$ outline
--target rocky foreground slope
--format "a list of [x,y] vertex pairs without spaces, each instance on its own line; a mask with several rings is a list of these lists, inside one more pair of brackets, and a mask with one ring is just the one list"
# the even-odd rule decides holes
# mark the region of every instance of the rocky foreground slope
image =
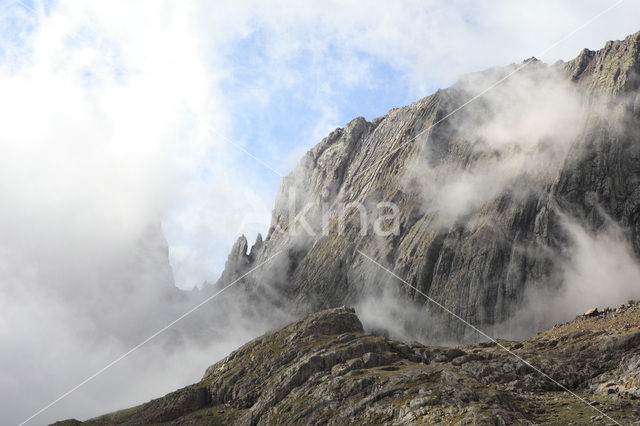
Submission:
[[640,424],[640,304],[630,302],[618,308],[590,313],[519,342],[499,340],[501,344],[583,398],[590,406],[569,394],[492,342],[454,347],[437,347],[391,340],[367,333],[353,310],[343,307],[322,311],[253,340],[207,369],[201,381],[139,406],[85,421],[67,420],[56,425],[152,424],[210,425],[227,424],[559,424]]

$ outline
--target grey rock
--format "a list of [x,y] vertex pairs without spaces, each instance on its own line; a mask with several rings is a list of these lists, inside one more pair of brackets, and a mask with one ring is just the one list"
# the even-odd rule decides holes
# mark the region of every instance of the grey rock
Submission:
[[[138,406],[81,422],[69,420],[58,424],[144,424],[166,422],[174,424],[345,424],[349,423],[434,424],[438,422],[462,424],[558,424],[556,399],[563,397],[562,410],[581,425],[596,414],[574,397],[559,391],[556,384],[506,351],[494,345],[479,344],[456,347],[435,347],[395,341],[365,333],[359,320],[352,310],[342,307],[316,313],[302,320],[280,328],[248,343],[207,369],[200,382]],[[603,318],[600,322],[580,316],[574,321],[553,328],[521,342],[515,354],[530,361],[539,369],[574,392],[604,404],[616,404],[615,419],[624,424],[631,423],[640,407],[640,362],[638,333],[617,328],[618,322],[637,322],[640,312],[634,305],[622,312],[623,318]],[[411,360],[416,351],[445,355],[445,362],[427,364]],[[605,356],[598,342],[605,342],[609,356]],[[542,344],[553,340],[560,343],[551,347]],[[574,333],[579,327],[585,333]]]
[[594,307],[586,311],[583,315],[586,317],[591,317],[598,316],[600,313],[597,308]]

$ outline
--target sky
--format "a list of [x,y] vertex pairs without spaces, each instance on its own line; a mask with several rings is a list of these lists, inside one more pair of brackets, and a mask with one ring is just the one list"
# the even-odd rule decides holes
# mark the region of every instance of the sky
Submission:
[[[460,74],[519,62],[534,55],[547,62],[572,59],[585,47],[592,49],[640,30],[640,3],[610,1],[396,1],[158,1],[0,0],[0,201],[0,345],[37,350],[35,343],[47,333],[47,342],[88,342],[46,325],[78,323],[67,305],[43,302],[33,295],[101,297],[112,277],[101,273],[122,264],[123,253],[133,253],[150,229],[163,229],[175,286],[186,289],[217,281],[233,242],[243,233],[251,241],[268,230],[273,202],[282,177],[291,171],[303,153],[336,128],[361,115],[370,120],[452,84]],[[59,370],[75,381],[119,352],[116,345],[87,364],[69,362]],[[189,381],[178,375],[176,380],[136,390],[138,400]],[[54,395],[42,395],[33,404],[17,407],[12,420],[18,421]],[[15,377],[0,376],[1,388],[13,391]],[[94,333],[94,329],[83,323],[75,333]],[[63,360],[68,353],[55,351],[50,362]],[[106,410],[105,405],[87,407],[86,413]],[[60,294],[51,289],[73,280]],[[34,365],[30,357],[23,367],[26,373]],[[51,421],[72,409],[52,413]],[[23,382],[37,387],[37,376]],[[20,322],[20,339],[13,329]]]

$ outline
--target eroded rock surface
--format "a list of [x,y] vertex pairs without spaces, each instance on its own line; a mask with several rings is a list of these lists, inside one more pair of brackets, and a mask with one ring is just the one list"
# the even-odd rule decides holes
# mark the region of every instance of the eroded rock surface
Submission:
[[[640,304],[633,303],[592,317],[582,316],[520,342],[499,341],[503,348],[490,341],[457,347],[439,347],[396,341],[365,333],[355,311],[343,307],[323,311],[255,339],[207,369],[201,381],[140,406],[99,417],[82,423],[70,420],[67,424],[142,424],[159,423],[193,425],[238,424],[469,424],[608,424],[612,421],[560,388],[559,383],[621,424],[630,424],[640,418],[640,384],[637,379],[640,348]],[[531,363],[526,365],[517,356]]]

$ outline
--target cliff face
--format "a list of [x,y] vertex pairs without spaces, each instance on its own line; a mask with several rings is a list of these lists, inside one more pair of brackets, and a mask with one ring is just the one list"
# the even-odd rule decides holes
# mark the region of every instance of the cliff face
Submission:
[[[636,95],[640,80],[640,32],[621,41],[609,42],[598,52],[585,50],[573,61],[547,66],[532,58],[522,64],[465,76],[453,86],[370,122],[360,117],[332,133],[307,153],[292,173],[283,179],[273,212],[272,225],[263,243],[261,238],[248,254],[244,236],[235,246],[222,279],[229,280],[283,250],[262,272],[247,280],[241,291],[268,294],[272,303],[301,314],[344,304],[361,305],[371,302],[383,314],[386,299],[406,303],[406,311],[438,321],[438,326],[405,315],[400,326],[411,336],[464,338],[468,331],[462,323],[442,313],[413,290],[404,286],[357,252],[362,251],[468,321],[485,328],[500,326],[527,310],[533,294],[548,294],[552,300],[567,283],[566,267],[571,264],[575,236],[570,225],[579,224],[580,231],[590,236],[612,227],[620,231],[634,258],[640,255],[640,96]],[[548,312],[529,313],[521,321],[538,321],[541,327],[561,318],[547,318]],[[468,104],[480,92],[484,95]]]

